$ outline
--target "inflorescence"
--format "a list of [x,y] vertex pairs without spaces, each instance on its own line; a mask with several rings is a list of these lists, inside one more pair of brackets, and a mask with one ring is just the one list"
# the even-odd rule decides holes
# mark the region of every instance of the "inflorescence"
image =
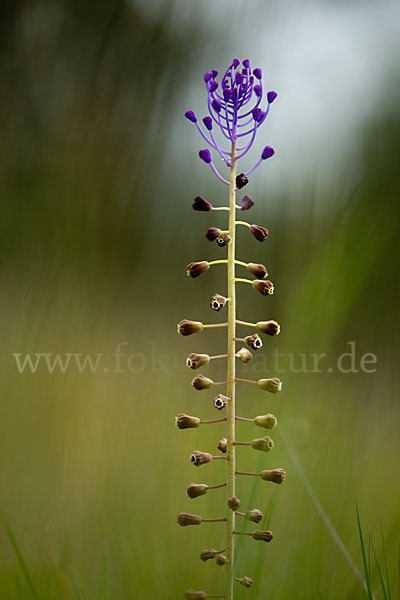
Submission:
[[[269,542],[274,538],[270,530],[258,529],[246,534],[235,529],[235,517],[241,517],[258,525],[265,517],[258,508],[240,511],[240,499],[236,495],[236,477],[240,475],[257,477],[280,485],[287,476],[282,468],[268,469],[258,472],[236,471],[235,453],[237,446],[246,446],[268,454],[274,447],[274,442],[268,435],[247,441],[236,441],[236,423],[244,421],[271,431],[277,424],[277,418],[270,413],[250,418],[236,415],[236,382],[254,384],[260,389],[274,394],[282,390],[282,383],[277,377],[263,378],[256,381],[236,377],[236,359],[245,364],[252,360],[252,352],[262,347],[261,335],[274,336],[280,334],[280,325],[274,320],[254,322],[241,321],[236,318],[236,283],[243,282],[249,284],[262,295],[268,297],[274,293],[274,285],[268,278],[267,268],[261,263],[246,263],[235,258],[236,226],[247,227],[257,241],[262,242],[270,235],[267,228],[236,219],[236,210],[248,211],[255,203],[247,194],[237,203],[236,192],[249,183],[249,176],[261,163],[274,155],[272,146],[264,146],[258,161],[252,167],[237,174],[237,162],[245,157],[254,144],[258,130],[265,121],[277,94],[273,90],[264,94],[261,68],[251,69],[250,60],[234,59],[218,84],[216,69],[204,74],[209,114],[202,119],[202,126],[192,109],[185,113],[186,118],[195,125],[208,147],[199,151],[199,156],[212,170],[221,182],[229,186],[229,206],[217,206],[200,196],[194,198],[193,209],[197,211],[229,211],[229,223],[226,231],[210,226],[205,235],[207,240],[216,242],[218,246],[228,248],[227,259],[193,262],[186,267],[188,277],[196,278],[216,265],[225,265],[227,269],[227,294],[214,293],[209,302],[210,308],[216,312],[227,309],[228,321],[210,324],[184,319],[178,325],[178,333],[184,336],[200,333],[207,329],[220,327],[228,329],[227,352],[215,355],[192,352],[186,357],[186,366],[193,371],[208,366],[216,359],[227,361],[226,381],[217,382],[201,373],[192,378],[192,386],[197,390],[205,390],[221,385],[227,390],[214,396],[213,406],[227,415],[217,419],[207,420],[182,413],[175,418],[178,429],[192,429],[215,423],[226,423],[226,436],[220,439],[217,446],[220,455],[194,449],[190,457],[191,463],[198,468],[219,459],[226,460],[227,472],[226,481],[216,485],[191,483],[186,489],[187,496],[192,499],[205,495],[211,489],[226,488],[226,510],[223,516],[208,518],[185,512],[178,513],[177,522],[181,527],[219,522],[226,524],[226,539],[223,550],[210,549],[202,550],[200,556],[202,561],[213,561],[227,570],[225,592],[218,595],[190,590],[184,596],[189,600],[212,598],[233,599],[235,582],[249,589],[253,584],[251,577],[239,575],[234,559],[234,540],[237,535],[251,536],[254,540]],[[217,169],[212,158],[212,151],[216,152],[229,170],[229,179],[225,179]],[[244,337],[237,337],[236,326],[253,327],[256,331]],[[236,266],[245,268],[255,279],[236,277]],[[217,139],[215,131],[229,144],[228,150]],[[235,348],[238,341],[244,344],[240,349]]]

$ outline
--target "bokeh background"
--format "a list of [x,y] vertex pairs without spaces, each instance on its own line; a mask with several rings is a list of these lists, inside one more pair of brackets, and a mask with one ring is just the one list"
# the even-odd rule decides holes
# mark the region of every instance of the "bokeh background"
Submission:
[[[187,459],[193,449],[211,450],[223,432],[222,424],[179,433],[172,418],[180,411],[213,419],[212,393],[193,391],[184,361],[187,352],[223,352],[226,337],[218,330],[187,338],[177,337],[175,326],[181,318],[218,319],[208,308],[208,297],[225,289],[224,267],[216,267],[196,281],[186,279],[185,265],[192,260],[221,258],[225,252],[203,239],[206,228],[224,223],[224,214],[193,213],[190,202],[197,193],[217,203],[226,202],[226,191],[196,155],[203,144],[183,114],[189,108],[205,115],[204,71],[224,67],[236,56],[263,68],[265,85],[280,94],[260,135],[254,157],[266,143],[275,147],[277,155],[255,172],[246,190],[256,202],[249,219],[270,228],[270,238],[261,246],[246,231],[239,231],[239,257],[267,264],[277,292],[267,300],[246,287],[238,289],[241,319],[278,319],[282,335],[266,341],[263,352],[243,374],[281,376],[285,391],[273,397],[243,385],[239,388],[239,414],[251,416],[271,411],[279,418],[273,453],[261,456],[243,447],[238,460],[243,470],[283,466],[289,475],[283,487],[240,478],[237,489],[244,507],[265,510],[265,527],[273,530],[276,539],[266,547],[241,537],[238,541],[237,574],[254,578],[254,590],[237,589],[237,598],[301,599],[365,598],[361,583],[329,533],[309,496],[309,484],[358,568],[363,568],[354,506],[357,497],[366,536],[370,529],[380,558],[382,528],[394,597],[398,594],[399,504],[399,275],[398,271],[399,199],[399,4],[391,0],[338,1],[192,0],[98,0],[3,0],[0,6],[0,189],[1,359],[0,480],[0,597],[10,599],[178,599],[189,586],[217,594],[223,587],[223,570],[197,558],[201,548],[223,546],[224,527],[218,523],[185,530],[175,524],[176,513],[184,509],[209,518],[225,512],[222,489],[190,502],[183,490],[190,481],[216,483],[224,480],[223,460],[195,471]],[[64,373],[41,362],[35,373],[17,368],[15,354],[102,354],[96,373],[70,364]],[[358,372],[339,373],[334,361],[354,346]],[[300,354],[326,353],[319,373],[303,372]],[[378,359],[373,374],[360,371],[361,356],[372,352]],[[237,436],[246,440],[260,432],[243,422]],[[273,371],[272,352],[284,353],[281,375]],[[215,365],[203,373],[222,379],[223,365]],[[113,356],[120,343],[120,366]],[[21,554],[13,548],[11,530]]]

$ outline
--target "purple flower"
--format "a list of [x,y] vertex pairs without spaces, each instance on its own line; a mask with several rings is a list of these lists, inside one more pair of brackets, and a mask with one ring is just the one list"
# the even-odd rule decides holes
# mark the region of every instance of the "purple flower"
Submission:
[[190,110],[186,112],[185,113],[185,117],[192,122],[195,123],[197,122],[197,119],[194,112]]
[[241,210],[247,210],[251,208],[254,204],[254,202],[252,198],[250,196],[246,195],[245,195],[239,203],[239,205],[241,208]]
[[274,154],[275,153],[273,148],[269,146],[266,146],[263,150],[262,155],[262,159],[265,160],[273,156]]
[[211,163],[212,159],[210,150],[206,149],[203,149],[199,151],[199,156],[204,162],[208,164]]
[[207,130],[211,131],[213,127],[213,125],[212,118],[209,116],[207,116],[202,119],[202,120]]
[[[230,168],[232,161],[232,148],[235,147],[235,158],[237,162],[245,157],[254,144],[259,129],[266,120],[271,105],[277,96],[276,92],[269,91],[265,98],[262,81],[262,68],[256,68],[252,70],[249,58],[244,60],[241,67],[239,59],[235,58],[217,82],[218,71],[214,69],[206,72],[204,78],[207,93],[209,113],[199,123],[194,112],[190,110],[185,113],[186,118],[195,124],[199,132],[208,145],[209,149],[202,149],[199,153],[200,158],[209,165],[218,178],[224,183],[229,185],[229,177],[225,178],[220,174],[213,162],[210,150],[215,150],[226,167]],[[263,160],[272,156],[274,152],[271,147],[267,146],[263,150],[261,159],[248,170],[238,176],[237,187],[243,187],[248,181],[247,176],[259,166]],[[230,143],[227,148],[220,140],[221,136]]]

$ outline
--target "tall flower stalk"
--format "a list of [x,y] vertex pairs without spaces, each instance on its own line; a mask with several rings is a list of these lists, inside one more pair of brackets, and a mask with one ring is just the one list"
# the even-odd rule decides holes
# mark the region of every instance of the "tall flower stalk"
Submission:
[[[185,362],[190,369],[199,369],[216,359],[224,359],[227,363],[226,381],[217,382],[203,375],[195,375],[191,385],[198,390],[209,389],[214,386],[226,386],[226,395],[220,393],[214,399],[215,408],[226,411],[226,417],[206,421],[182,413],[175,418],[178,429],[188,429],[210,424],[226,422],[226,436],[220,440],[217,447],[221,454],[216,455],[196,450],[191,454],[191,462],[197,467],[219,459],[226,460],[226,481],[213,486],[205,484],[190,484],[187,489],[188,498],[198,498],[213,489],[226,488],[226,516],[207,518],[188,513],[179,513],[177,521],[182,526],[221,522],[226,524],[226,539],[222,550],[209,549],[201,551],[200,558],[204,561],[212,560],[226,569],[226,583],[224,593],[216,594],[190,590],[185,593],[186,600],[199,600],[207,598],[223,598],[233,600],[236,583],[248,588],[254,583],[249,576],[240,576],[235,561],[235,537],[241,533],[236,530],[236,517],[242,517],[259,524],[264,517],[260,510],[239,511],[240,501],[236,494],[236,476],[259,477],[263,480],[281,484],[286,476],[284,469],[264,470],[260,473],[236,470],[235,455],[237,447],[246,446],[268,453],[274,446],[272,439],[266,436],[245,442],[236,440],[236,422],[247,421],[265,429],[273,429],[278,421],[272,413],[253,418],[238,416],[236,412],[236,384],[240,382],[257,385],[259,389],[274,393],[281,390],[282,384],[278,378],[265,378],[255,381],[236,377],[236,361],[249,362],[253,356],[249,348],[256,351],[263,345],[259,333],[271,336],[279,334],[280,326],[273,320],[256,322],[239,321],[236,317],[236,283],[247,283],[266,297],[274,293],[274,284],[267,279],[267,268],[262,264],[244,262],[236,259],[236,226],[246,226],[258,241],[263,242],[268,236],[268,229],[236,219],[236,212],[250,209],[255,202],[246,194],[237,204],[236,193],[249,183],[248,176],[265,160],[273,156],[274,150],[269,146],[264,147],[259,160],[249,170],[237,173],[238,162],[245,157],[253,145],[259,128],[264,122],[277,95],[274,91],[268,92],[264,100],[261,68],[251,69],[249,60],[240,61],[235,58],[222,77],[221,87],[217,80],[218,71],[213,70],[205,74],[209,114],[202,119],[204,130],[200,125],[193,110],[185,112],[186,118],[194,124],[211,149],[216,151],[229,170],[228,180],[214,166],[210,148],[199,150],[199,155],[223,184],[229,186],[229,206],[216,206],[198,195],[194,200],[193,209],[199,211],[229,211],[228,230],[211,227],[206,232],[207,239],[228,250],[226,259],[189,263],[186,273],[194,279],[214,266],[222,264],[227,267],[227,297],[217,293],[210,299],[210,308],[217,312],[227,307],[228,317],[226,322],[207,324],[185,319],[178,324],[178,332],[185,336],[211,328],[227,327],[227,347],[225,353],[214,355],[190,353]],[[269,542],[273,537],[269,530],[257,529],[247,535],[254,539]],[[236,266],[245,267],[256,279],[236,277]],[[237,325],[256,330],[243,338],[237,336]],[[214,133],[214,128],[230,143],[227,149],[218,141]],[[237,351],[237,342],[244,342],[244,346]]]

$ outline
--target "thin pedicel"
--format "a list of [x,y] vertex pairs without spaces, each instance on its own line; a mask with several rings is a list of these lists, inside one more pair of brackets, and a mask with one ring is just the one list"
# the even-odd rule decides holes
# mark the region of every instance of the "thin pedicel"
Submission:
[[[193,209],[200,212],[227,211],[229,216],[227,230],[210,227],[205,234],[207,240],[216,242],[219,247],[227,247],[227,257],[218,260],[191,262],[186,268],[188,277],[197,278],[211,268],[219,268],[222,264],[227,270],[227,287],[226,296],[216,292],[209,301],[209,307],[217,313],[227,307],[228,322],[207,324],[185,319],[178,324],[178,333],[187,336],[213,328],[227,328],[227,348],[222,352],[211,354],[191,352],[186,359],[186,366],[190,369],[209,368],[215,359],[227,361],[226,381],[218,382],[200,373],[192,379],[192,386],[197,390],[207,390],[214,386],[225,386],[227,391],[214,397],[213,404],[218,411],[226,410],[226,417],[208,420],[182,413],[175,418],[178,429],[191,429],[210,425],[226,423],[226,436],[220,439],[217,446],[220,456],[196,449],[189,458],[194,466],[199,467],[221,459],[226,460],[226,481],[212,486],[193,483],[186,488],[187,496],[192,499],[205,495],[210,490],[226,488],[226,515],[208,518],[185,512],[178,513],[177,521],[182,526],[219,522],[226,525],[226,538],[223,550],[207,549],[199,553],[202,561],[212,561],[226,569],[225,593],[215,594],[191,590],[185,593],[186,600],[199,600],[209,598],[234,599],[235,582],[249,589],[254,583],[250,577],[241,575],[235,561],[235,536],[240,535],[250,536],[255,540],[270,542],[274,537],[269,530],[260,529],[247,533],[237,531],[235,525],[236,515],[258,524],[264,519],[263,513],[256,508],[239,512],[240,502],[236,495],[236,476],[254,476],[280,485],[287,478],[284,469],[263,470],[259,473],[236,470],[235,461],[236,447],[245,446],[267,453],[273,449],[275,442],[268,436],[242,441],[236,441],[236,424],[245,421],[271,431],[277,424],[277,418],[270,413],[252,418],[236,415],[236,386],[237,382],[255,384],[259,389],[274,393],[281,391],[282,383],[278,378],[264,378],[254,381],[236,376],[236,358],[245,364],[252,359],[252,350],[257,351],[262,345],[260,334],[271,336],[279,335],[280,325],[274,320],[254,322],[236,320],[236,283],[247,283],[266,298],[274,293],[275,286],[268,278],[267,268],[261,263],[249,263],[236,259],[236,226],[246,227],[258,242],[264,242],[270,233],[267,228],[236,219],[236,211],[249,210],[255,203],[247,194],[238,202],[235,194],[249,183],[249,177],[261,163],[275,155],[272,146],[265,146],[254,165],[237,170],[238,161],[244,159],[252,147],[259,129],[266,119],[277,94],[271,90],[264,96],[261,68],[251,69],[249,60],[234,59],[218,83],[218,70],[208,71],[204,77],[207,93],[208,115],[199,120],[191,109],[184,114],[195,126],[209,147],[200,149],[199,156],[223,184],[229,187],[229,205],[218,206],[201,196],[194,197]],[[218,171],[213,161],[212,151],[218,154],[224,167],[230,169],[226,177]],[[244,337],[237,337],[236,326],[253,328],[257,331]],[[255,279],[236,277],[236,267],[245,268]],[[242,342],[246,345],[236,350],[236,342]],[[218,138],[229,141],[228,149]]]

